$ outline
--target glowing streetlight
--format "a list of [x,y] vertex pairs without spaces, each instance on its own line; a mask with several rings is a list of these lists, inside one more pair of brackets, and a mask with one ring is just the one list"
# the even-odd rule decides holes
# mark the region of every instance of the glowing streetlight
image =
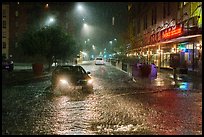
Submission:
[[93,44],[92,46],[93,50],[95,50],[95,46]]
[[85,22],[83,25],[86,29],[88,26]]
[[49,22],[50,23],[54,22],[54,18],[52,17],[50,17]]
[[56,20],[52,17],[49,17],[46,23],[47,26],[48,24],[48,26],[54,23],[55,21]]
[[78,4],[77,9],[80,11],[84,10],[83,9],[82,5],[80,4]]

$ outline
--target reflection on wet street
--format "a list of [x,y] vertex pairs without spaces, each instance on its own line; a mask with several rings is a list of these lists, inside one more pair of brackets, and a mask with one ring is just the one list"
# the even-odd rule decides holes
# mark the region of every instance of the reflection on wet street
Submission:
[[97,135],[104,134],[110,135],[114,134],[157,135],[190,135],[194,134],[198,135],[202,135],[202,93],[198,90],[190,90],[194,87],[189,83],[176,83],[170,80],[168,81],[159,76],[156,80],[140,79],[136,79],[133,81],[127,74],[108,65],[100,66],[84,65],[85,69],[90,71],[94,81],[94,89],[93,93],[86,93],[79,90],[71,92],[63,92],[56,94],[49,89],[50,81],[46,81],[37,83],[31,83],[26,85],[10,87],[2,90],[2,100],[2,134],[19,134],[66,135],[90,135],[88,134]]

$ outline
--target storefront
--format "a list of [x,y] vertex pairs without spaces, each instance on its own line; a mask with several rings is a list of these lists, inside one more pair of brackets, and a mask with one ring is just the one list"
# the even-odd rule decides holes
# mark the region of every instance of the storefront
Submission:
[[151,52],[149,60],[148,60],[150,63],[153,62],[160,68],[170,68],[170,63],[169,65],[170,58],[170,54],[175,53],[179,53],[180,55],[180,63],[182,66],[185,62],[186,63],[188,68],[193,69],[193,70],[198,68],[199,66],[199,61],[202,61],[202,35],[201,31],[203,30],[197,28],[192,30],[188,29],[189,30],[184,29],[183,25],[182,24],[178,24],[175,26],[173,26],[151,35],[150,38],[150,42],[151,46],[146,46],[147,50],[148,48]]

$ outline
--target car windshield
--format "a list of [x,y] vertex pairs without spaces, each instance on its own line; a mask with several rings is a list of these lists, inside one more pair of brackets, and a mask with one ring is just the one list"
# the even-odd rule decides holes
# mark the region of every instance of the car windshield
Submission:
[[96,60],[104,60],[101,58],[96,58]]
[[63,66],[58,69],[62,72],[65,72],[71,74],[86,74],[86,72],[82,67],[78,66]]

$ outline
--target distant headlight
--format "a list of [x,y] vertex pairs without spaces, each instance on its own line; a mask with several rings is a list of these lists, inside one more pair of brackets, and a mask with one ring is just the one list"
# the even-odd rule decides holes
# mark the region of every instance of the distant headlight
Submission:
[[92,78],[91,80],[90,78],[88,81],[88,84],[92,84],[93,82]]
[[60,83],[64,84],[68,84],[68,81],[64,79],[60,79]]

